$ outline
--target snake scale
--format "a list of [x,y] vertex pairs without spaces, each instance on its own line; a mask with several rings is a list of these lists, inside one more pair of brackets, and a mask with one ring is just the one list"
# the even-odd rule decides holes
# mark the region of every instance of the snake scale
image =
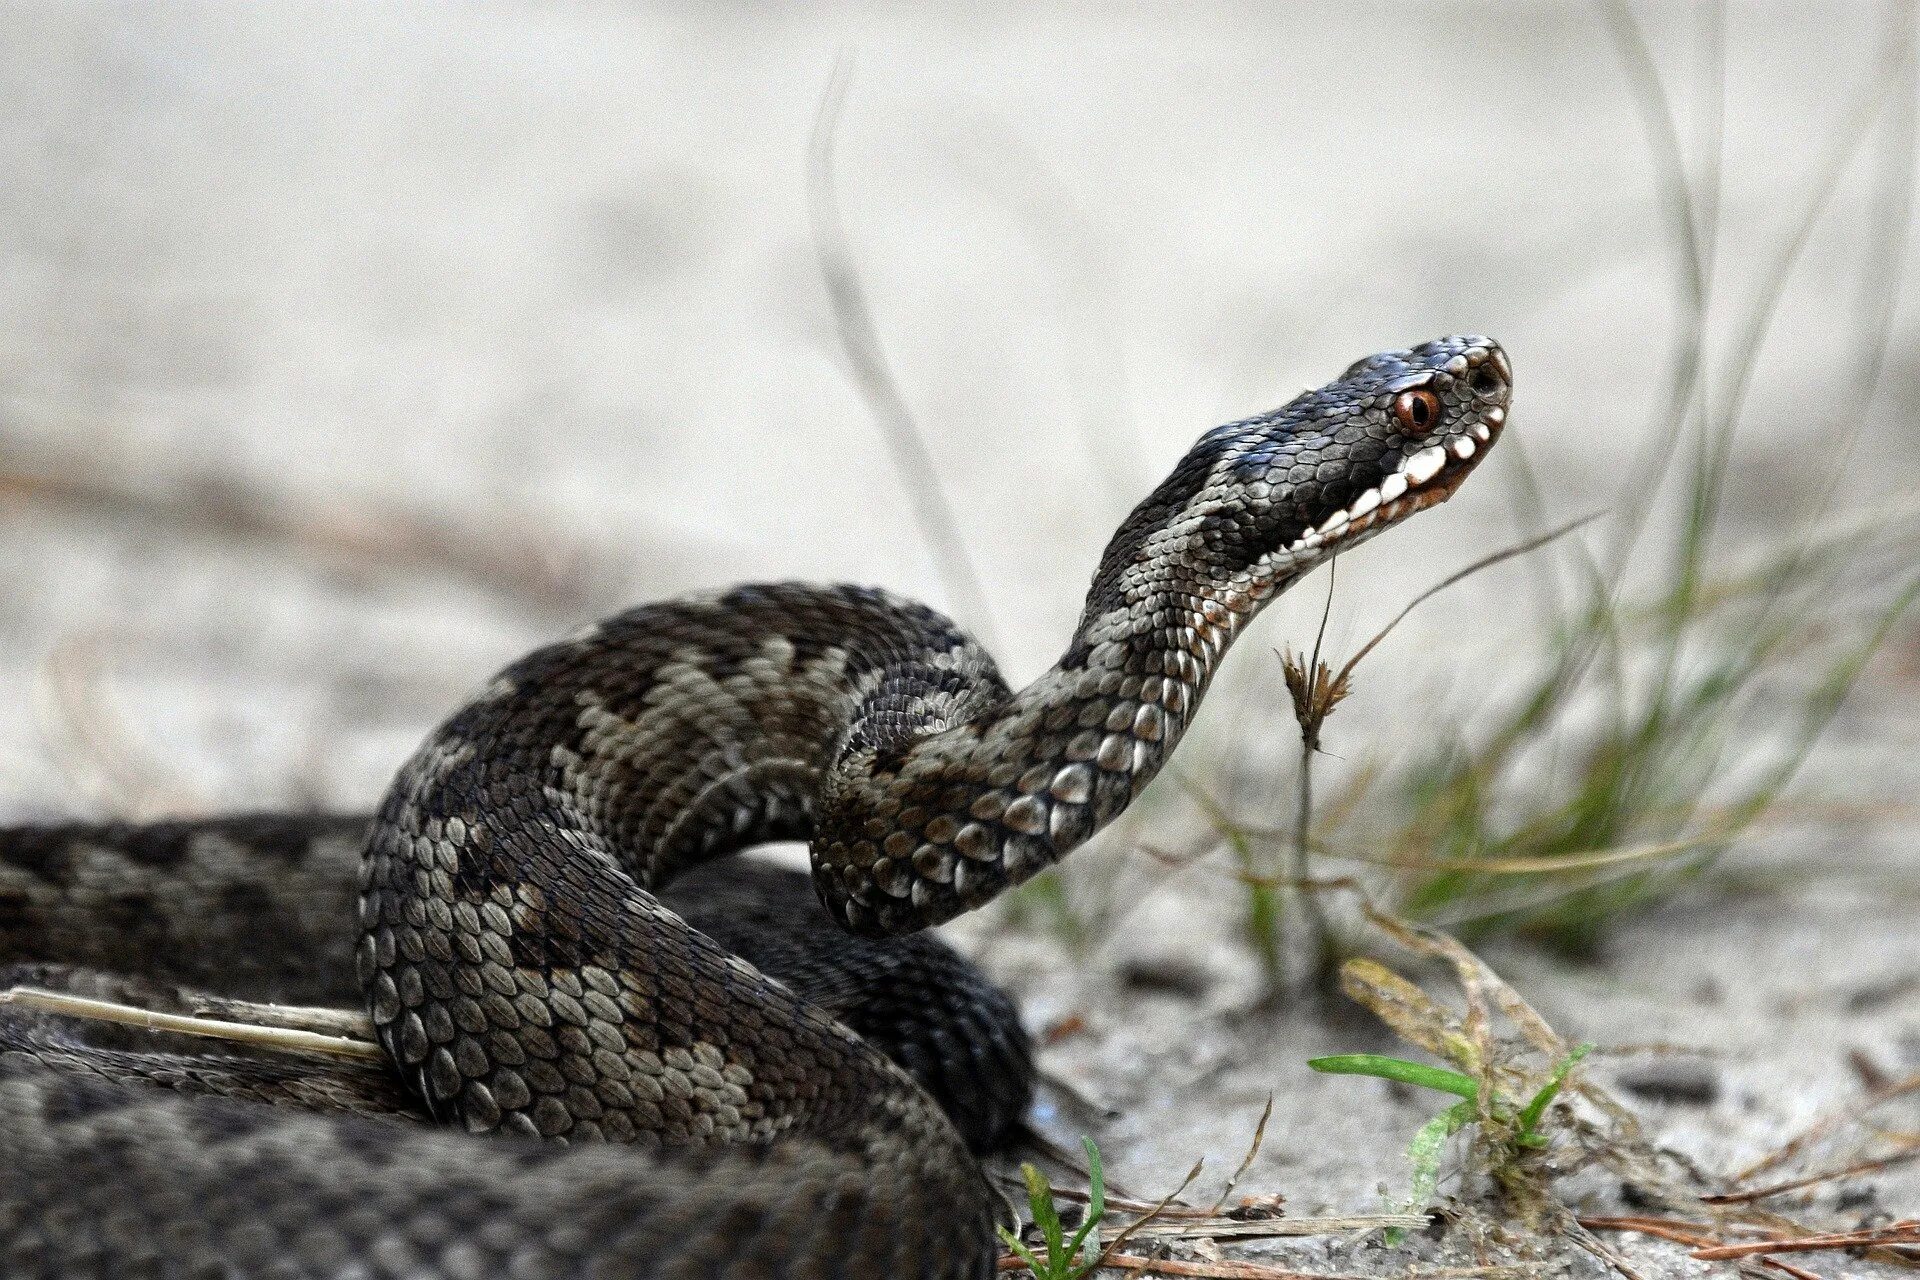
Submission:
[[[1031,1093],[1030,1049],[1009,1001],[925,930],[1050,866],[1116,816],[1152,780],[1191,722],[1224,652],[1257,611],[1315,565],[1452,494],[1505,425],[1511,370],[1493,341],[1465,335],[1370,357],[1276,411],[1208,431],[1121,526],[1104,553],[1070,644],[1055,666],[1016,693],[975,641],[935,611],[868,588],[763,585],[635,608],[516,661],[443,724],[405,765],[372,818],[257,817],[152,826],[36,827],[0,832],[0,959],[13,976],[166,999],[170,984],[279,999],[365,1003],[390,1067],[303,1067],[15,1011],[0,1017],[0,1272],[11,1277],[845,1277],[855,1280],[992,1275],[999,1202],[974,1155],[1022,1112]],[[721,856],[775,838],[810,842],[813,896],[800,875]]]

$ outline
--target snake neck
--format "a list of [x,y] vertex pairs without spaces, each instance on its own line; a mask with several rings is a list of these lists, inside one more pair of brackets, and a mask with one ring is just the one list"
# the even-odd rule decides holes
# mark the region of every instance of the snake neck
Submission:
[[869,934],[912,932],[970,910],[1055,863],[1119,815],[1158,773],[1192,722],[1222,656],[1258,611],[1293,580],[1257,561],[1230,572],[1196,562],[1191,541],[1163,538],[1129,558],[1124,526],[1102,563],[1122,566],[1097,578],[1068,649],[1055,665],[1025,688],[977,709],[955,699],[944,721],[911,740],[891,731],[888,718],[862,714],[823,784],[812,845],[815,882],[828,909],[851,931]]

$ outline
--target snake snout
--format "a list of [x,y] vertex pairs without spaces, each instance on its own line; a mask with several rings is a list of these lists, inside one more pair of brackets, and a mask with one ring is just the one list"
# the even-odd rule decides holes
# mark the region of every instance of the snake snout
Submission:
[[1505,405],[1510,397],[1512,375],[1510,363],[1504,351],[1496,344],[1491,344],[1486,355],[1469,376],[1469,384],[1480,399]]

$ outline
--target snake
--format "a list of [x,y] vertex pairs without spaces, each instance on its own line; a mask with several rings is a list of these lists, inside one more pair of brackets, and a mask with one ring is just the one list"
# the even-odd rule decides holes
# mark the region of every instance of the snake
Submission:
[[[256,815],[150,824],[58,824],[0,830],[0,960],[12,982],[56,981],[130,1000],[192,1001],[196,991],[361,1005],[385,1058],[359,1066],[199,1046],[0,1006],[0,1272],[12,1277],[846,1278],[850,1280],[979,1280],[994,1273],[1004,1206],[980,1160],[1032,1098],[1033,1048],[1009,999],[929,930],[1049,868],[1120,814],[1158,774],[1190,726],[1226,650],[1262,608],[1316,566],[1451,496],[1496,442],[1509,412],[1511,365],[1493,340],[1467,334],[1369,356],[1278,409],[1206,431],[1110,538],[1064,654],[1016,691],[973,637],[935,610],[872,588],[771,583],[647,604],[592,625],[508,665],[425,739],[370,816]],[[730,855],[778,839],[806,841],[811,874]]]

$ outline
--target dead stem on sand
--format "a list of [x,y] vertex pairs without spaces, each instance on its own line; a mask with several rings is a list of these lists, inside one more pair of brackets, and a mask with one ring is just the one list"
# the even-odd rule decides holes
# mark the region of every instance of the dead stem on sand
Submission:
[[1701,1261],[1727,1260],[1775,1253],[1865,1249],[1904,1245],[1920,1245],[1920,1220],[1905,1220],[1882,1227],[1796,1238],[1708,1246],[1694,1250],[1690,1256]]
[[275,545],[355,574],[375,575],[410,569],[462,581],[511,600],[540,616],[569,616],[604,601],[606,584],[620,575],[615,563],[547,528],[508,533],[513,521],[496,517],[483,527],[437,520],[384,507],[340,501],[303,501],[212,474],[187,475],[171,487],[156,485],[151,477],[103,469],[99,457],[52,449],[26,455],[16,447],[0,475],[0,507],[29,504],[157,525],[226,542]]
[[1902,1078],[1876,1085],[1859,1101],[1837,1112],[1820,1118],[1765,1156],[1734,1173],[1730,1179],[1736,1185],[1782,1166],[1847,1125],[1862,1121],[1867,1114],[1888,1101],[1920,1092],[1920,1072]]
[[[1273,1265],[1250,1262],[1161,1259],[1134,1255],[1117,1255],[1101,1263],[1103,1270],[1118,1271],[1127,1274],[1199,1278],[1203,1280],[1372,1280],[1368,1277],[1323,1273],[1308,1273]],[[1026,1264],[1009,1256],[1001,1259],[998,1266],[999,1271],[1016,1271]]]
[[[1599,513],[1591,513],[1480,558],[1421,591],[1335,671],[1320,655],[1331,599],[1336,561],[1330,565],[1327,602],[1310,656],[1303,658],[1289,647],[1278,654],[1301,739],[1296,806],[1289,850],[1290,878],[1297,886],[1310,880],[1313,820],[1313,761],[1321,749],[1321,734],[1334,709],[1352,692],[1352,680],[1361,663],[1415,610],[1428,600],[1479,572],[1546,546],[1599,518]],[[1316,982],[1325,982],[1339,958],[1324,915],[1313,893],[1295,890],[1299,913],[1308,931]],[[1277,951],[1269,942],[1261,954],[1271,975],[1278,971]],[[1245,833],[1215,813],[1215,826],[1244,841]],[[1250,894],[1261,892],[1249,862],[1246,867]]]
[[[1252,1280],[1338,1280],[1254,1262],[1149,1258],[1124,1252],[1129,1240],[1151,1240],[1208,1249],[1225,1240],[1291,1238],[1416,1229],[1427,1225],[1426,1215],[1390,1213],[1284,1218],[1283,1196],[1267,1195],[1244,1198],[1238,1206],[1222,1212],[1222,1206],[1259,1153],[1273,1109],[1270,1096],[1256,1125],[1247,1151],[1212,1208],[1197,1208],[1179,1199],[1199,1176],[1206,1161],[1198,1159],[1176,1187],[1153,1204],[1110,1195],[1096,1144],[1085,1138],[1087,1190],[1054,1187],[1033,1164],[1021,1165],[1021,1188],[1026,1192],[1043,1256],[1013,1232],[1001,1229],[1009,1250],[999,1261],[1001,1271],[1025,1269],[1040,1280],[1083,1280],[1106,1270],[1135,1271],[1146,1268],[1164,1275],[1246,1277]],[[1099,1234],[1102,1219],[1111,1210],[1135,1214],[1102,1249]],[[1072,1240],[1066,1237],[1058,1200],[1087,1206]]]
[[[1270,1091],[1247,1151],[1232,1175],[1228,1179],[1213,1206],[1213,1210],[1216,1214],[1221,1210],[1237,1185],[1256,1159],[1263,1144],[1274,1106],[1274,1096]],[[1277,1208],[1279,1197],[1272,1197],[1273,1205]]]

